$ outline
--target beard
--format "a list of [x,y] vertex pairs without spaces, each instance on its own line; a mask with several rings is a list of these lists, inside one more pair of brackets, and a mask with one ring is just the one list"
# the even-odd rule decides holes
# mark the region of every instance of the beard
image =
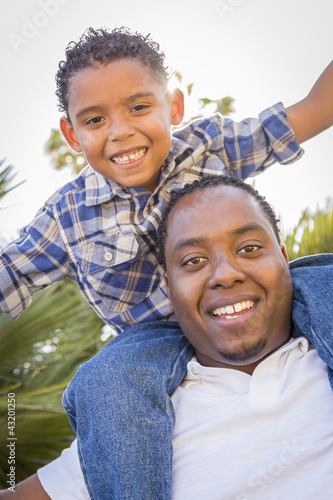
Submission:
[[237,350],[219,349],[219,352],[223,358],[229,361],[234,362],[243,363],[249,361],[255,360],[261,352],[266,346],[267,342],[267,337],[263,336],[251,344],[247,343],[243,343]]

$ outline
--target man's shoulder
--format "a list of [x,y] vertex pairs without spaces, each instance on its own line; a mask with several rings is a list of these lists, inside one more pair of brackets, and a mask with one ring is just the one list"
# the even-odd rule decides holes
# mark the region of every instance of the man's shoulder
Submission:
[[326,254],[318,254],[301,257],[290,262],[290,269],[293,270],[298,269],[302,269],[306,268],[306,269],[318,267],[320,268],[324,266],[328,266],[333,267],[333,253],[328,253]]

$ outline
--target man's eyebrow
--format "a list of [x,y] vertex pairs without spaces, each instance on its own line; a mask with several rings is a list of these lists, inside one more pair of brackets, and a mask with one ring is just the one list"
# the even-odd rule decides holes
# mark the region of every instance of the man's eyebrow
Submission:
[[267,232],[265,228],[261,225],[257,223],[252,223],[241,226],[231,230],[229,233],[229,234],[234,235],[240,235],[246,233],[246,232],[255,231]]
[[[228,235],[235,236],[244,234],[248,232],[255,231],[267,232],[265,228],[261,225],[257,223],[248,224],[230,230]],[[173,248],[173,254],[185,247],[190,246],[198,246],[204,244],[207,240],[207,238],[199,237],[201,238],[196,238],[192,238],[184,239],[180,239]]]
[[190,239],[179,240],[173,249],[173,251],[174,253],[185,247],[195,245],[201,245],[204,243],[205,239],[203,238],[188,238]]

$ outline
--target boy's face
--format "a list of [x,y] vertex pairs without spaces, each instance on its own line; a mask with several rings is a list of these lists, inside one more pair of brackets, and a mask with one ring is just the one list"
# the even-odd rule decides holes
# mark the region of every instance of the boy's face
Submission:
[[203,365],[233,368],[250,373],[260,361],[287,341],[290,334],[292,298],[292,286],[287,256],[284,247],[277,242],[272,226],[253,197],[240,188],[219,186],[194,193],[181,199],[170,214],[166,247],[166,280],[170,301],[183,332],[194,347],[198,361]]
[[99,173],[127,187],[142,187],[152,191],[156,188],[161,167],[169,152],[171,140],[171,125],[178,125],[183,117],[183,95],[178,89],[170,100],[166,90],[142,63],[127,58],[104,65],[98,65],[81,70],[72,78],[69,94],[69,115],[71,122],[64,118],[61,119],[61,129],[70,147],[78,152],[83,151],[89,164]]

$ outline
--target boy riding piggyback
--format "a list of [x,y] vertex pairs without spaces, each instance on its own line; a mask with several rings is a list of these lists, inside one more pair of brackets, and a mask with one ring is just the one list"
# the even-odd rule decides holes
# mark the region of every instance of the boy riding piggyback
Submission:
[[78,152],[84,152],[89,165],[76,180],[67,184],[46,202],[31,225],[24,229],[22,237],[6,249],[1,260],[1,288],[0,303],[4,311],[16,318],[29,303],[31,295],[49,284],[67,277],[77,282],[83,294],[100,317],[119,332],[129,326],[152,320],[169,318],[170,312],[156,249],[156,232],[161,211],[171,190],[208,173],[227,174],[244,178],[264,169],[276,160],[285,164],[299,158],[302,153],[287,119],[283,106],[279,104],[262,113],[261,117],[237,124],[220,116],[199,120],[171,136],[171,126],[181,124],[184,112],[183,96],[180,90],[168,92],[168,80],[163,56],[152,41],[139,35],[132,35],[123,30],[110,32],[89,30],[77,44],[69,44],[66,61],[61,63],[57,76],[57,92],[60,110],[64,112],[60,125],[63,134],[71,148]]

